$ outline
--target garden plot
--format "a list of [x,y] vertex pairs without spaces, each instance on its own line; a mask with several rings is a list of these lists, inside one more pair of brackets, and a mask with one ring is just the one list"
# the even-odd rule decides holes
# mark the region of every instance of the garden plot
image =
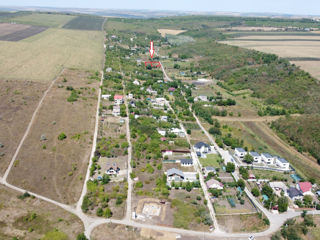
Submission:
[[95,121],[95,116],[99,83],[98,79],[91,79],[91,73],[72,70],[66,70],[57,80],[46,97],[40,109],[28,135],[18,154],[13,167],[8,177],[9,182],[24,189],[35,192],[58,201],[66,203],[72,203],[78,200],[83,184],[83,178],[86,172],[92,145],[93,132]]

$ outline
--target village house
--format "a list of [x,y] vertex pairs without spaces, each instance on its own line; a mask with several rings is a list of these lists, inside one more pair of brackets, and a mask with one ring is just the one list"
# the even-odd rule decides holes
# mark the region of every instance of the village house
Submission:
[[157,129],[157,131],[161,136],[165,136],[166,135],[166,131],[165,130]]
[[288,170],[290,170],[290,165],[288,161],[283,158],[279,157],[275,157],[276,163],[276,165],[283,169]]
[[127,99],[133,99],[133,95],[134,94],[130,93],[127,95]]
[[215,168],[211,166],[206,166],[208,167],[204,167],[203,170],[205,176],[208,176],[209,173],[213,173],[216,174],[216,169]]
[[185,137],[185,134],[183,130],[178,128],[172,128],[170,131],[170,133],[172,133],[178,136],[179,137]]
[[111,95],[109,94],[105,94],[101,95],[101,98],[105,100],[109,100],[109,99]]
[[296,188],[301,191],[302,194],[305,195],[313,195],[312,190],[311,192],[312,186],[313,185],[309,182],[299,182],[298,184],[297,182]]
[[235,148],[235,155],[238,159],[243,160],[244,156],[248,153],[242,148]]
[[197,176],[196,172],[182,172],[181,170],[174,168],[170,169],[169,169],[166,174],[167,176],[167,184],[170,185],[172,181],[177,182],[193,182],[197,180]]
[[274,164],[274,157],[268,153],[262,153],[261,155],[262,161],[266,163],[267,164]]
[[164,107],[166,103],[166,102],[165,98],[154,98],[156,99],[152,99],[151,102],[153,106],[155,106]]
[[141,83],[137,80],[135,80],[134,79],[133,84],[139,86],[140,84]]
[[108,73],[112,72],[112,68],[108,67],[106,70],[107,74]]
[[201,95],[194,98],[194,100],[195,102],[200,101],[208,102],[206,101],[208,101],[208,97],[203,95]]
[[164,116],[166,115],[160,117],[160,121],[162,121],[167,122],[168,120],[168,116]]
[[154,90],[150,87],[149,86],[146,90],[149,94],[153,95],[157,95],[157,91]]
[[118,105],[114,105],[113,108],[112,115],[115,116],[120,116],[120,106]]
[[248,153],[252,156],[254,164],[255,163],[261,163],[262,158],[261,157],[259,153],[255,152],[250,152]]
[[302,200],[303,196],[303,195],[298,189],[294,187],[290,187],[287,191],[287,194],[293,201],[298,200]]
[[107,164],[107,167],[105,173],[109,175],[116,175],[120,172],[120,168],[118,167],[116,163],[109,163],[111,164]]
[[135,101],[133,100],[132,99],[129,103],[130,106],[134,108],[136,107]]
[[115,95],[114,98],[114,103],[117,105],[123,104],[123,96],[121,95]]
[[207,153],[209,153],[211,149],[209,145],[203,142],[199,142],[194,145],[194,149],[198,157],[203,157],[205,158]]
[[181,166],[187,167],[192,166],[193,166],[193,160],[191,159],[179,159],[178,161],[180,162]]
[[211,178],[213,179],[208,180],[206,183],[207,187],[210,189],[215,189],[222,190],[224,185],[220,182],[215,179]]
[[282,182],[276,181],[278,182],[269,182],[270,187],[272,188],[275,193],[279,196],[281,196],[281,192],[282,190],[285,194],[287,192],[288,188],[283,182]]

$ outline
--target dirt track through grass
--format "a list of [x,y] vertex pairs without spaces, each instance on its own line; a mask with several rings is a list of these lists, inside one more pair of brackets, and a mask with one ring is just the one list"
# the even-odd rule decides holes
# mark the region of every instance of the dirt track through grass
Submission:
[[[80,194],[90,155],[92,140],[92,130],[94,126],[97,96],[97,92],[99,82],[95,80],[88,80],[89,74],[78,71],[66,71],[56,82],[49,92],[40,109],[27,137],[21,148],[14,163],[8,178],[9,182],[15,185],[36,193],[40,193],[45,196],[63,203],[73,203],[77,201]],[[71,95],[71,91],[66,90],[66,86],[72,86],[73,88],[81,91],[80,97],[74,102],[67,102],[67,98]],[[58,140],[58,135],[63,132],[66,134],[67,138],[63,140]],[[45,135],[47,140],[40,141],[41,135]],[[67,78],[67,82],[63,83],[63,78]]]

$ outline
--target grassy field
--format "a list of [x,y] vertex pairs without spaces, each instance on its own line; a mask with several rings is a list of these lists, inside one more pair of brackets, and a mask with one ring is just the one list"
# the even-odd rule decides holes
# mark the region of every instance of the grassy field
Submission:
[[[67,203],[73,203],[78,200],[83,184],[83,179],[86,173],[88,163],[92,145],[92,137],[95,120],[95,114],[99,81],[90,78],[92,74],[85,72],[73,70],[66,70],[55,83],[45,99],[31,128],[31,130],[20,150],[13,168],[9,174],[8,181],[13,184],[56,200]],[[60,133],[64,133],[66,137],[59,140]],[[40,137],[45,135],[45,139]]]
[[86,30],[94,30],[99,31],[102,29],[102,25],[104,21],[104,18],[100,17],[85,15],[81,16],[79,16],[73,19],[63,26],[63,28],[67,29]]
[[48,30],[32,37],[18,42],[0,42],[0,50],[1,54],[0,59],[1,64],[0,69],[0,78],[11,79],[32,80],[40,82],[46,82],[51,80],[64,68],[75,68],[83,70],[92,70],[96,71],[102,69],[103,51],[103,36],[102,32],[94,31],[82,31],[59,29],[48,29]]
[[212,166],[218,168],[220,166],[218,162],[221,158],[218,154],[207,154],[207,158],[200,158],[200,163],[201,163],[203,167],[210,166]]
[[258,217],[258,214],[247,214],[249,215],[245,215],[225,216],[217,216],[217,220],[220,226],[227,232],[257,232],[265,230],[267,226],[268,225],[264,224],[263,220]]
[[75,16],[59,14],[55,14],[37,13],[31,13],[31,14],[15,17],[10,19],[10,22],[14,22],[24,24],[34,25],[50,27],[58,28],[61,27],[68,22],[74,18],[75,18]]
[[39,83],[27,81],[7,80],[0,80],[0,110],[1,114],[0,127],[0,143],[4,145],[0,150],[0,173],[4,173],[4,172],[10,161],[19,142],[23,135],[37,104],[48,86],[48,83]]
[[42,238],[45,236],[47,237],[54,232],[66,237],[65,239],[76,239],[78,234],[84,231],[82,223],[77,217],[72,214],[65,211],[60,208],[46,202],[30,197],[23,199],[17,199],[21,194],[0,185],[0,238],[4,240],[21,239],[55,239],[53,238]]

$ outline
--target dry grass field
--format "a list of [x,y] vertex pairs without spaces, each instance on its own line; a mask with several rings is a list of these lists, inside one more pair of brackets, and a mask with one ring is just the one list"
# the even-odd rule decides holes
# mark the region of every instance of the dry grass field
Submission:
[[28,81],[6,80],[0,80],[0,143],[4,145],[4,147],[0,149],[0,173],[3,174],[9,163],[25,131],[33,113],[44,92],[48,88],[48,83],[39,83]]
[[[95,120],[95,114],[99,82],[95,80],[88,79],[91,73],[73,70],[66,70],[55,83],[45,99],[40,109],[30,132],[21,148],[13,167],[8,177],[8,181],[13,184],[56,200],[66,203],[73,203],[78,199],[82,189],[83,181],[86,171],[92,145],[92,136]],[[76,102],[70,102],[66,100],[71,96],[71,91],[67,90],[67,86],[73,87],[79,96]],[[66,134],[66,139],[58,140],[58,137],[62,132]],[[40,140],[43,134],[47,140]]]
[[26,29],[30,27],[29,25],[17,24],[4,23],[0,23],[0,37],[5,36],[9,34],[11,34],[17,31],[25,30]]
[[31,80],[39,82],[46,82],[52,80],[64,68],[75,68],[83,70],[92,70],[96,71],[102,69],[103,53],[103,33],[96,31],[84,31],[57,29],[49,29],[41,33],[18,42],[10,42],[0,41],[0,63],[0,78],[24,80]]
[[258,214],[247,214],[249,215],[244,215],[224,216],[217,216],[217,220],[219,225],[224,231],[229,232],[257,232],[262,231],[268,228],[263,222],[263,220],[258,217]]
[[76,236],[84,230],[82,223],[78,218],[60,208],[48,203],[35,198],[28,197],[23,200],[16,198],[21,194],[0,185],[0,239],[5,240],[20,239],[29,240],[40,239],[49,232],[54,231],[55,229],[64,234],[70,239],[76,239]]
[[166,29],[158,29],[157,31],[160,33],[162,37],[164,37],[168,34],[169,35],[177,35],[181,33],[186,32],[186,30],[182,30]]
[[28,24],[33,25],[51,27],[61,27],[68,22],[74,18],[75,18],[75,16],[60,14],[56,14],[36,13],[31,13],[31,14],[20,16],[18,16],[9,20],[12,22],[24,24]]
[[[288,58],[320,58],[320,36],[282,36],[284,35],[260,36],[252,35],[252,36],[241,37],[226,41],[221,42],[228,44],[269,53],[277,54],[281,57]],[[320,62],[316,61],[301,61],[297,60],[292,62],[315,77],[320,79],[320,70],[318,66]]]

